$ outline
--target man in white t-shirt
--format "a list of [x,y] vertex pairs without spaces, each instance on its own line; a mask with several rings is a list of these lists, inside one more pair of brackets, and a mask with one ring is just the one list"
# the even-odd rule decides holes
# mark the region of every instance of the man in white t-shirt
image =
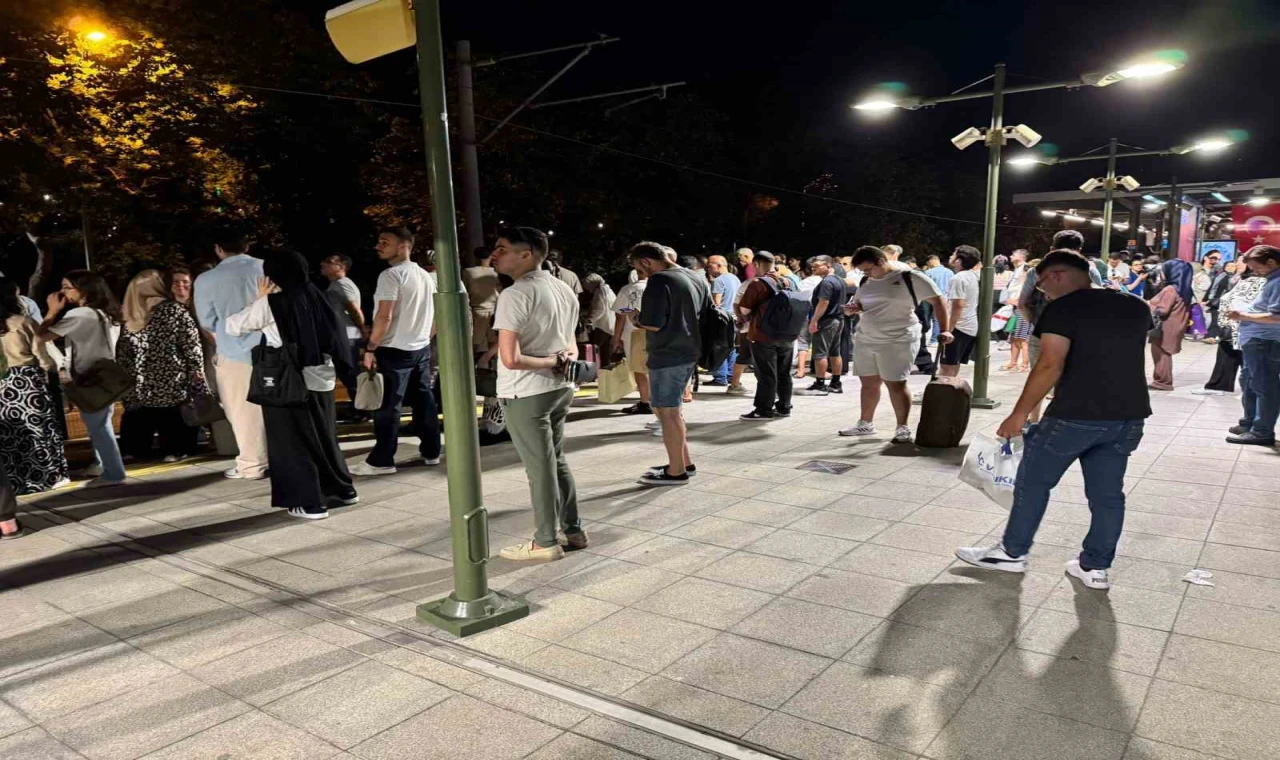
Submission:
[[[562,559],[565,550],[585,549],[588,544],[579,520],[576,487],[564,455],[564,424],[575,393],[565,367],[577,358],[576,334],[579,312],[577,297],[570,286],[542,267],[548,252],[548,238],[543,232],[526,226],[500,231],[491,262],[497,271],[512,278],[515,282],[499,294],[493,325],[498,334],[499,365],[497,391],[505,406],[506,426],[528,475],[535,528],[533,539],[500,550],[500,557],[518,561]],[[558,527],[565,533],[563,546],[557,538]]]
[[954,250],[951,261],[953,270],[957,273],[950,283],[948,295],[954,340],[945,345],[939,375],[953,377],[958,376],[961,365],[970,362],[980,327],[977,317],[980,291],[980,271],[982,267],[981,255],[976,248],[962,244]]
[[876,434],[873,422],[882,383],[887,389],[896,417],[894,443],[910,443],[912,430],[906,425],[912,401],[907,386],[923,330],[917,307],[921,303],[932,304],[942,330],[942,341],[950,340],[947,308],[941,293],[932,279],[922,272],[892,268],[883,249],[864,245],[855,252],[851,266],[865,274],[852,302],[844,311],[849,315],[861,315],[856,328],[853,352],[853,371],[860,379],[861,417],[856,425],[839,431],[841,436],[864,436]]
[[434,333],[434,306],[435,282],[424,269],[411,260],[414,237],[404,226],[381,230],[374,250],[390,267],[379,275],[374,296],[376,309],[362,363],[365,370],[377,369],[383,380],[383,404],[374,414],[375,445],[365,461],[352,467],[351,474],[369,476],[395,473],[401,406],[410,388],[414,389],[412,401],[413,430],[420,440],[419,453],[424,464],[434,466],[440,464],[441,432],[432,385],[430,341]]

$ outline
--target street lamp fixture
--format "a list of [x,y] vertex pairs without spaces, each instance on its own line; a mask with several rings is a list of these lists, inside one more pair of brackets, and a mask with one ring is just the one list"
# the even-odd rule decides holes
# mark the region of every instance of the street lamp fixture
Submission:
[[95,29],[84,35],[85,39],[90,42],[96,43],[105,41],[108,37],[107,33],[99,29]]
[[1261,195],[1255,195],[1248,199],[1247,204],[1255,207],[1259,207],[1267,205],[1271,202],[1271,198]]

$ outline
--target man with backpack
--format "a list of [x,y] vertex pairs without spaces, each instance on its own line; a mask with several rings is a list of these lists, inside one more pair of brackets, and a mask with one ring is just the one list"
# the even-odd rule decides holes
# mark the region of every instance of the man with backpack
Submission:
[[757,381],[753,410],[739,418],[748,421],[762,421],[790,417],[793,384],[790,372],[795,342],[809,322],[809,295],[775,272],[775,257],[767,251],[755,252],[753,262],[757,277],[749,281],[738,304],[738,312],[742,320],[748,324],[748,335]]

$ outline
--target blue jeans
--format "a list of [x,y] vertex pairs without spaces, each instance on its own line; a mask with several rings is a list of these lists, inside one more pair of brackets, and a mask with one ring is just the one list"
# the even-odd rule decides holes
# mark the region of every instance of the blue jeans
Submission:
[[1243,416],[1240,421],[1241,426],[1264,438],[1274,438],[1277,419],[1280,415],[1280,342],[1260,339],[1253,339],[1244,345],[1241,350],[1243,359],[1241,374]]
[[384,385],[382,406],[374,413],[375,446],[365,461],[375,467],[394,467],[398,443],[401,407],[408,392],[412,389],[412,429],[420,440],[419,452],[424,458],[433,459],[441,455],[441,430],[435,398],[432,392],[431,350],[428,346],[412,352],[380,346],[375,353],[379,373],[382,377]]
[[1025,434],[1023,456],[1017,475],[1013,507],[1003,537],[1004,550],[1013,557],[1027,554],[1046,509],[1051,492],[1070,465],[1078,459],[1081,463],[1092,522],[1079,557],[1081,565],[1091,569],[1105,569],[1111,566],[1124,521],[1125,498],[1123,488],[1128,459],[1143,438],[1144,420],[1096,421],[1046,417],[1039,423],[1031,426]]
[[112,419],[115,403],[94,412],[80,411],[81,418],[84,423],[95,453],[95,460],[103,469],[102,478],[111,481],[119,481],[126,478],[126,473],[116,439]]
[[718,383],[726,383],[730,381],[732,376],[732,370],[738,354],[737,349],[734,348],[724,362],[713,371],[713,379]]

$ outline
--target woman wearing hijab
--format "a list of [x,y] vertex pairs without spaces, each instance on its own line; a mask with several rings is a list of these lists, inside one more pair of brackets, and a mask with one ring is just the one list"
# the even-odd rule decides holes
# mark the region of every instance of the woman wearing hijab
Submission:
[[260,280],[257,300],[227,321],[227,333],[236,336],[261,330],[265,345],[272,347],[293,346],[308,393],[304,404],[296,407],[263,406],[273,506],[287,508],[290,516],[306,519],[322,519],[328,517],[328,508],[354,505],[358,500],[346,462],[336,437],[334,396],[335,382],[339,372],[354,371],[349,342],[324,294],[309,280],[307,260],[296,251],[280,249],[267,254],[264,261],[264,277]]
[[1163,287],[1149,303],[1155,317],[1160,320],[1163,328],[1159,336],[1153,335],[1150,340],[1152,358],[1154,363],[1153,382],[1148,386],[1152,389],[1166,391],[1174,389],[1172,368],[1172,356],[1180,352],[1194,297],[1192,287],[1193,270],[1189,263],[1179,260],[1172,260],[1162,263]]
[[135,377],[135,386],[123,399],[125,410],[121,425],[120,445],[123,455],[145,460],[151,455],[154,437],[159,433],[160,452],[165,462],[177,462],[195,452],[198,430],[183,423],[180,406],[192,398],[209,395],[199,329],[188,308],[173,299],[164,276],[159,270],[147,269],[135,276],[126,289],[122,312],[124,323],[116,348],[116,362]]

